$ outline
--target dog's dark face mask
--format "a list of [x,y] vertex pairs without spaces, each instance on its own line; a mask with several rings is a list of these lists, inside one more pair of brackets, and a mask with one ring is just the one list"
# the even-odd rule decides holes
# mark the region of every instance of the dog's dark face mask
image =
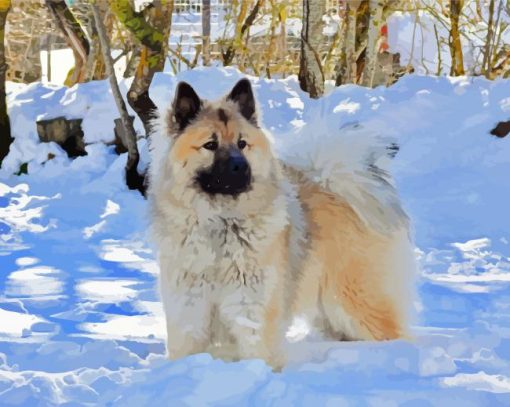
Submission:
[[251,179],[251,174],[250,165],[240,150],[236,147],[232,146],[218,148],[215,153],[213,164],[208,168],[200,170],[197,174],[196,180],[200,188],[205,192],[211,195],[218,194],[236,196],[250,189]]

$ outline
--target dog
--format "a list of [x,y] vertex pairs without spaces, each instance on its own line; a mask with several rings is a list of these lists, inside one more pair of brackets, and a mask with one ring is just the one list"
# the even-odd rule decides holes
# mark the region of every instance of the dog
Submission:
[[[261,358],[277,369],[285,364],[285,346],[290,341],[300,340],[312,331],[325,338],[337,340],[387,340],[408,337],[413,295],[414,251],[409,231],[409,220],[402,208],[388,172],[377,166],[377,161],[395,154],[395,146],[369,147],[367,157],[356,157],[356,147],[348,160],[358,162],[359,169],[346,173],[345,166],[330,149],[329,164],[318,172],[316,162],[309,165],[294,156],[285,161],[276,157],[270,139],[261,127],[255,97],[249,80],[241,79],[226,96],[216,101],[202,100],[191,86],[183,81],[178,84],[171,107],[152,137],[149,196],[153,238],[158,252],[160,292],[166,317],[168,358],[175,359],[202,352],[227,360]],[[352,146],[356,145],[357,130],[349,130],[353,141]],[[304,324],[307,332],[295,328]]]

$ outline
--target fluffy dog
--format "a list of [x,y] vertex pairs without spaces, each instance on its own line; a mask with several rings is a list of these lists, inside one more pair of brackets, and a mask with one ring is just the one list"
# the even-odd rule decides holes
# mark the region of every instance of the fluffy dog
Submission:
[[[355,147],[349,159],[360,168],[345,172],[346,163],[337,157],[323,157],[323,167],[294,158],[283,161],[275,157],[270,140],[260,126],[253,92],[249,80],[243,79],[237,83],[227,96],[215,102],[201,100],[191,86],[183,82],[178,84],[173,103],[163,123],[153,136],[149,195],[154,239],[157,245],[160,270],[160,290],[166,316],[168,356],[173,359],[205,351],[223,359],[261,358],[276,367],[284,363],[284,341],[301,339],[292,324],[297,321],[312,331],[337,340],[387,340],[407,336],[412,297],[412,278],[414,270],[413,246],[409,238],[408,223],[388,174],[377,163],[395,151],[377,141],[358,157]],[[351,130],[352,146],[356,145],[357,130]]]

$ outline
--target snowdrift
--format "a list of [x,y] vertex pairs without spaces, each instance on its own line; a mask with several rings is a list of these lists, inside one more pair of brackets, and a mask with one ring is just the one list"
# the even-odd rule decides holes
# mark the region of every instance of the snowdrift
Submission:
[[[276,153],[289,157],[297,150],[316,151],[344,128],[360,124],[401,146],[391,165],[402,200],[413,222],[421,267],[419,319],[414,342],[362,343],[298,343],[291,349],[292,361],[281,373],[274,373],[259,359],[227,364],[203,353],[174,362],[165,361],[163,339],[165,333],[162,310],[154,287],[158,269],[146,237],[146,202],[137,193],[126,190],[122,178],[126,155],[117,156],[107,142],[113,141],[113,119],[118,117],[107,81],[87,83],[69,89],[36,83],[27,86],[8,84],[8,101],[15,140],[0,172],[0,319],[0,404],[5,405],[194,405],[333,405],[348,404],[499,405],[510,404],[510,217],[506,212],[510,195],[510,138],[498,139],[487,134],[496,122],[510,117],[510,80],[488,81],[484,79],[407,76],[390,88],[368,89],[352,85],[334,88],[321,100],[311,100],[300,89],[295,77],[276,80],[252,79],[262,113],[263,124],[273,136]],[[179,80],[189,81],[204,99],[222,96],[242,75],[234,69],[210,69],[156,75],[150,94],[164,111]],[[83,119],[87,156],[70,160],[58,145],[38,143],[35,121],[60,116]],[[147,163],[147,144],[143,138],[139,141],[144,167]],[[15,176],[22,163],[28,163],[28,175]],[[346,142],[344,147],[356,158],[356,147]],[[130,84],[128,80],[120,82],[124,94]],[[135,127],[142,133],[141,123],[136,120]]]

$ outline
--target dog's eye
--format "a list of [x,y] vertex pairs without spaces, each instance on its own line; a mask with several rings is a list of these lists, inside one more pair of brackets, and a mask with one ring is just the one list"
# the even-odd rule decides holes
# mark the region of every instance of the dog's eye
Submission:
[[203,146],[205,149],[213,151],[217,149],[218,147],[218,142],[216,141],[210,141],[206,143]]
[[247,146],[247,144],[245,140],[240,139],[238,142],[238,148],[242,150],[243,149]]

